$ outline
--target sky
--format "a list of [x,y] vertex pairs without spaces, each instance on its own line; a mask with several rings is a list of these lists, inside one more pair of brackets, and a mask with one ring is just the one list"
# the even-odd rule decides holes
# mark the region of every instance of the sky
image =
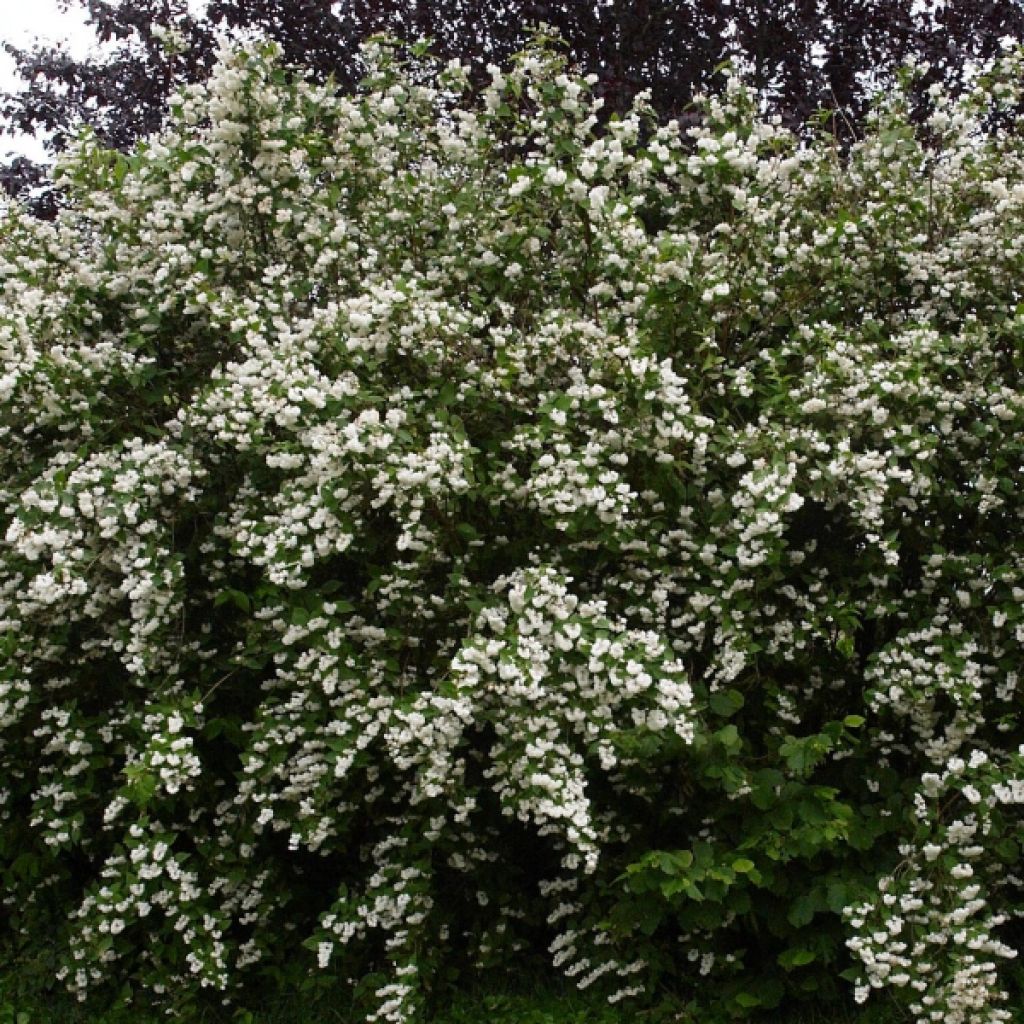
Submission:
[[[30,44],[35,40],[46,42],[66,41],[74,54],[81,55],[87,52],[93,39],[91,32],[86,28],[83,15],[77,8],[70,11],[61,11],[56,0],[0,0],[0,42],[10,42],[19,46]],[[14,137],[0,133],[0,157],[10,151],[20,152],[38,159],[42,156],[42,148],[36,140],[25,136]],[[14,72],[13,60],[4,52],[0,52],[0,91],[8,91],[21,83]]]

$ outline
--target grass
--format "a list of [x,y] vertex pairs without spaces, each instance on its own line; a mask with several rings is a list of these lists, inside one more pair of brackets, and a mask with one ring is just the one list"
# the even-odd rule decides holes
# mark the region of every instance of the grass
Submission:
[[[688,1024],[704,1024],[704,1018],[682,1015],[664,1006],[650,1010],[626,1005],[610,1006],[605,1001],[557,983],[507,977],[496,983],[459,989],[439,1001],[439,1007],[431,1018],[431,1024],[667,1024],[678,1021]],[[0,1024],[165,1024],[171,1018],[132,1011],[98,1015],[83,1008],[63,992],[25,993],[24,979],[0,974]],[[259,1001],[260,1010],[233,1014],[209,1009],[190,1020],[180,1016],[172,1018],[180,1024],[358,1024],[361,1018],[351,1012],[348,993],[328,991],[312,1001],[295,993],[280,994]],[[773,1010],[747,1019],[750,1024],[897,1024],[902,1019],[878,1008],[864,1013],[829,1006]]]

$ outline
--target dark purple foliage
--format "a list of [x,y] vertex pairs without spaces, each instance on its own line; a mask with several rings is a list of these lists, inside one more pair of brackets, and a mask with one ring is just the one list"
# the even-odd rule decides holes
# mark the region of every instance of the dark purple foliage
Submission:
[[[500,63],[523,46],[535,25],[543,21],[563,36],[570,59],[599,76],[598,89],[610,111],[623,109],[638,90],[650,88],[655,107],[667,117],[682,117],[695,92],[714,88],[714,69],[729,59],[745,68],[772,108],[789,124],[801,124],[822,107],[836,112],[835,127],[843,133],[856,132],[872,90],[910,57],[932,64],[924,84],[939,81],[956,90],[970,61],[992,56],[1004,36],[1024,39],[1024,5],[1013,0],[925,0],[919,5],[882,0],[634,0],[553,0],[210,0],[203,18],[191,17],[185,0],[66,0],[85,9],[98,39],[114,49],[104,57],[76,60],[58,48],[8,48],[28,88],[14,95],[0,96],[0,126],[29,133],[49,132],[52,151],[61,150],[82,124],[90,124],[107,144],[123,150],[159,126],[168,95],[178,86],[204,78],[213,60],[217,28],[251,28],[279,42],[287,59],[322,78],[332,74],[342,88],[351,87],[358,76],[355,52],[362,37],[381,30],[405,38],[432,37],[436,53],[469,61],[481,75],[487,63]],[[7,191],[24,194],[36,171],[18,161],[0,169],[0,180]],[[153,29],[157,26],[175,26],[189,44],[182,53],[168,54]]]

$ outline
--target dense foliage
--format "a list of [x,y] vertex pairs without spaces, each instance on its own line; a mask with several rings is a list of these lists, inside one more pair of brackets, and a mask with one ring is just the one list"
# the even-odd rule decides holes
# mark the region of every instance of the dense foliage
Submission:
[[[962,88],[976,62],[996,55],[1002,38],[1024,39],[1024,8],[1015,0],[918,0],[913,4],[888,0],[774,0],[597,0],[592,4],[569,0],[208,0],[66,0],[84,13],[103,50],[75,59],[63,46],[4,47],[14,58],[24,86],[0,100],[0,126],[48,138],[52,150],[61,152],[85,123],[108,146],[128,151],[136,141],[160,127],[168,100],[181,85],[203,81],[212,68],[218,32],[256,32],[278,43],[286,61],[348,89],[362,76],[357,47],[369,33],[386,32],[408,39],[431,37],[435,54],[464,61],[475,84],[486,82],[486,63],[503,63],[524,46],[536,24],[548,24],[564,39],[569,58],[598,77],[593,87],[608,111],[625,111],[638,91],[650,89],[652,106],[665,118],[685,115],[696,92],[712,87],[714,70],[727,59],[746,69],[752,86],[787,125],[798,126],[824,106],[838,113],[832,128],[843,137],[855,132],[865,113],[868,95],[910,59],[929,64],[920,87],[940,82],[949,90]],[[0,165],[0,183],[11,194],[34,194],[35,212],[53,216],[55,195],[38,187],[45,169],[21,157]],[[177,42],[167,46],[168,31]]]
[[0,224],[0,624],[0,857],[9,962],[52,968],[82,999],[160,1002],[181,1015],[210,994],[244,1003],[249,984],[301,974],[353,984],[372,1021],[406,1022],[450,971],[505,966],[546,947],[553,966],[616,1003],[671,989],[711,1012],[743,1015],[801,996],[847,999],[885,987],[922,1022],[1002,1022],[1019,941],[1022,766],[1019,706],[1024,568],[1021,515],[1024,147],[1017,122],[988,133],[993,109],[1017,104],[1021,62],[1011,55],[962,102],[934,92],[926,126],[911,125],[905,88],[877,107],[864,140],[843,155],[826,133],[806,144],[769,119],[735,77],[692,129],[661,123],[643,101],[602,127],[590,85],[534,49],[472,91],[464,67],[378,44],[367,53],[371,74],[351,96],[286,75],[269,52],[226,52],[209,82],[175,100],[167,130],[127,157],[85,138],[58,167],[66,207],[53,224],[9,208]]

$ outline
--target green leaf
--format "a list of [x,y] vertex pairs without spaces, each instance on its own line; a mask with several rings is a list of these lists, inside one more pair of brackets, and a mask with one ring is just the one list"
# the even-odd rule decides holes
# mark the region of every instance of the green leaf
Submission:
[[725,747],[730,750],[736,750],[742,746],[742,741],[735,725],[730,724],[725,726],[714,734],[716,739]]
[[665,874],[674,875],[683,872],[693,864],[693,854],[687,850],[678,851],[662,851],[656,852],[652,856],[656,861],[660,870]]
[[800,800],[797,806],[798,813],[803,821],[811,825],[824,825],[828,820],[828,816],[825,809],[819,801],[809,798]]
[[788,922],[795,927],[802,927],[810,923],[818,908],[818,903],[813,893],[804,893],[791,904],[787,917]]
[[250,597],[238,589],[227,588],[217,594],[214,598],[214,606],[217,607],[229,602],[233,604],[242,611],[248,614],[252,609],[252,602]]
[[836,914],[840,914],[848,903],[848,890],[846,884],[841,881],[833,881],[828,884],[826,892],[826,902],[829,910]]
[[778,752],[783,756],[788,767],[795,772],[802,773],[807,765],[807,756],[805,746],[801,741],[790,739],[781,745]]
[[457,385],[452,381],[448,379],[438,392],[436,400],[439,406],[444,407],[450,406],[455,401],[458,392]]
[[777,961],[784,969],[789,970],[798,967],[805,966],[811,963],[816,959],[817,955],[814,951],[804,948],[792,948],[785,951],[778,956]]
[[1018,844],[1009,838],[1005,838],[998,841],[994,847],[996,853],[1003,862],[1009,864],[1016,863],[1020,855],[1020,850]]
[[735,690],[713,692],[709,700],[710,709],[722,717],[730,717],[742,708],[745,702],[742,694]]
[[782,784],[784,780],[782,773],[775,769],[762,769],[753,774],[750,798],[752,805],[760,810],[766,810],[775,804],[778,798],[776,788]]

